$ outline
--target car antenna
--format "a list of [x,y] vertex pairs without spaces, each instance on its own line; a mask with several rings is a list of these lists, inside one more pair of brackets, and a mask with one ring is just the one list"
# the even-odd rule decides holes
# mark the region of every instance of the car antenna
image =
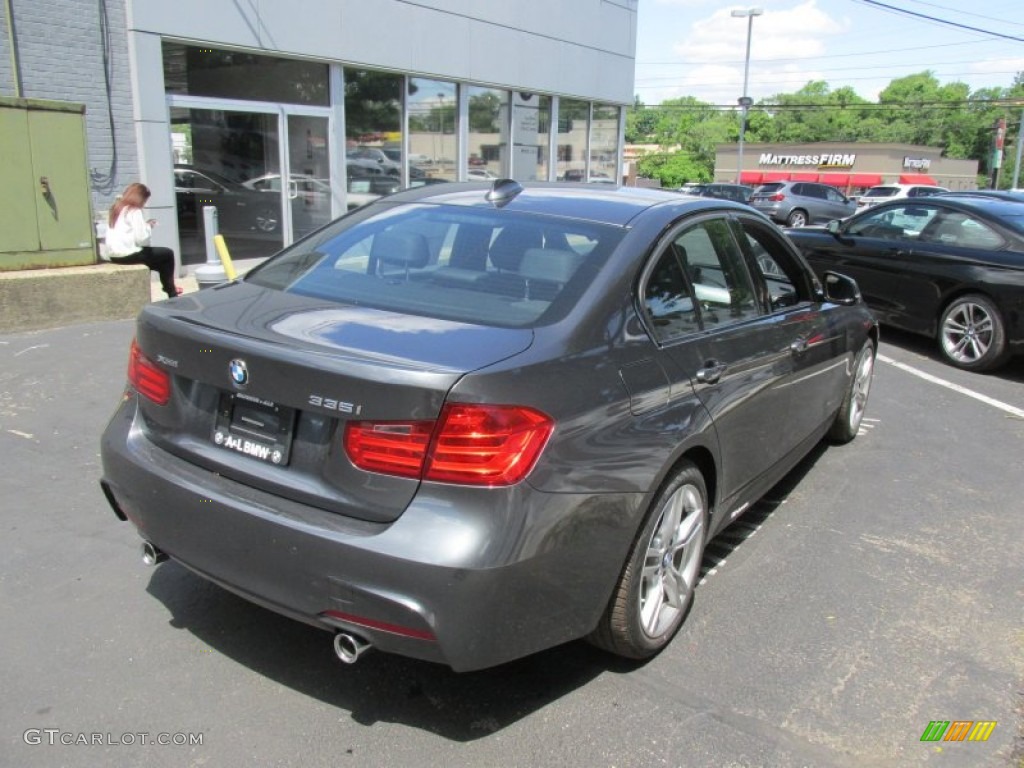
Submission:
[[515,180],[508,178],[499,178],[494,181],[491,188],[485,196],[486,200],[500,207],[509,202],[517,195],[523,191],[523,187]]

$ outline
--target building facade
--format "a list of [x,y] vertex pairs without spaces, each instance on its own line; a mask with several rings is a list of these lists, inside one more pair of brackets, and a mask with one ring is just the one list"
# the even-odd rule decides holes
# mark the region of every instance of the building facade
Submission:
[[903,144],[879,144],[834,142],[803,144],[775,144],[747,143],[744,148],[742,169],[737,169],[738,147],[734,144],[722,144],[716,149],[715,181],[734,182],[739,178],[740,183],[755,185],[775,181],[817,181],[835,186],[848,195],[857,194],[872,186],[893,183],[918,183],[938,185],[955,191],[978,188],[978,161],[943,157],[941,149]]
[[141,179],[154,192],[148,211],[158,222],[154,242],[174,248],[186,265],[205,260],[203,208],[216,206],[219,227],[236,257],[265,256],[366,199],[404,187],[458,180],[509,177],[525,180],[616,180],[620,175],[625,106],[632,101],[638,0],[566,0],[553,6],[541,0],[497,4],[460,0],[297,0],[290,2],[236,2],[232,0],[6,0],[0,40],[0,95],[85,103],[88,161],[93,209],[99,219],[127,183]]

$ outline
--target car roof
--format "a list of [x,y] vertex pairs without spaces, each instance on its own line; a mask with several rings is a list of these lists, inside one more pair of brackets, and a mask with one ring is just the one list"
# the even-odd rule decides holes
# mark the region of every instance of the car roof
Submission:
[[887,184],[881,184],[871,187],[868,191],[876,189],[889,189],[904,190],[916,188],[926,188],[945,189],[938,185],[932,184],[910,183],[889,183]]
[[[749,214],[750,208],[739,203],[715,198],[692,198],[667,190],[597,184],[554,182],[517,182],[499,178],[493,182],[462,182],[423,186],[389,196],[380,204],[411,203],[474,206],[496,206],[505,210],[595,221],[625,227],[639,214],[654,207],[665,206],[667,218],[670,211],[729,208]],[[509,196],[503,200],[488,201],[487,194],[492,189],[509,191]]]
[[986,198],[1017,202],[1024,202],[1024,191],[1018,190],[962,190],[945,192],[941,194],[941,198],[955,197]]

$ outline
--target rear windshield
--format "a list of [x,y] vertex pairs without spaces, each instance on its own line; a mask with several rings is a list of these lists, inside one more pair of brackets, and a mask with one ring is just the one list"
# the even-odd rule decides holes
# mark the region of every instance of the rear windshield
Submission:
[[754,191],[753,196],[770,195],[780,190],[785,186],[781,183],[770,183],[766,184],[763,184]]
[[305,238],[246,275],[247,283],[345,304],[367,306],[407,314],[504,327],[528,327],[552,322],[566,315],[597,273],[625,231],[615,226],[511,212],[498,209],[420,204],[395,205],[383,203],[362,209]]
[[863,193],[862,197],[889,197],[897,194],[899,190],[897,187],[873,187]]

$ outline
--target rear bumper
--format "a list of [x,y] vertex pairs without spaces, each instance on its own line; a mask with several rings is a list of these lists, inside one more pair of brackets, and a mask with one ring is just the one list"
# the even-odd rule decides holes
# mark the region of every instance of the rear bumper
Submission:
[[778,205],[759,205],[751,204],[751,206],[766,216],[775,221],[784,221],[789,212],[789,207],[782,207]]
[[617,579],[643,512],[643,494],[554,494],[538,492],[525,483],[506,489],[473,489],[423,484],[407,510],[392,524],[369,523],[299,504],[218,476],[153,446],[138,428],[134,398],[126,399],[102,438],[103,487],[116,513],[120,509],[146,539],[188,568],[258,604],[324,629],[345,629],[366,638],[380,650],[447,664],[459,672],[496,665],[585,635],[597,624]]

